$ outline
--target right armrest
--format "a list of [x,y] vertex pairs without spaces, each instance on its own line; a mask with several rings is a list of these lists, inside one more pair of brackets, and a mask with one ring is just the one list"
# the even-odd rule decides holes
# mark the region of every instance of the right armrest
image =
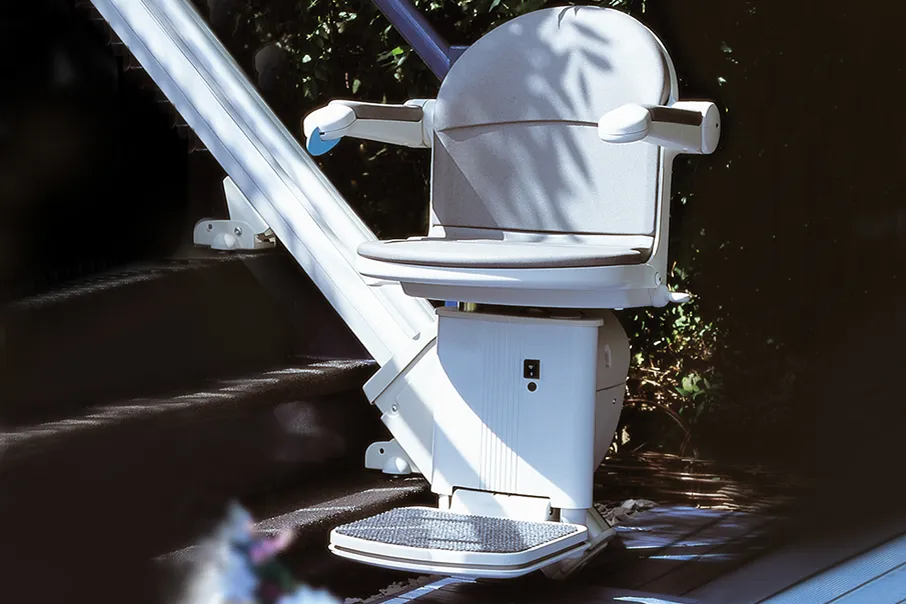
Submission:
[[600,119],[598,127],[600,138],[608,143],[623,144],[641,141],[688,154],[711,154],[717,147],[720,137],[720,113],[714,103],[698,101],[675,102],[670,107],[632,104],[624,105],[609,112]]
[[303,129],[306,139],[306,148],[314,155],[320,155],[330,150],[345,136],[418,148],[430,148],[433,137],[433,100],[412,100],[402,105],[389,105],[341,100],[337,100],[309,114],[303,122]]

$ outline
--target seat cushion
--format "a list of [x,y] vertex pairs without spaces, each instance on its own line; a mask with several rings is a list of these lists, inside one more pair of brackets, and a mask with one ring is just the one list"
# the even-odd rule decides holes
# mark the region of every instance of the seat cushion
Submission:
[[363,243],[358,248],[358,254],[364,258],[398,264],[453,268],[514,269],[590,267],[642,263],[649,255],[649,250],[617,245],[601,245],[525,242],[498,240],[462,240],[421,238],[406,240],[374,241]]

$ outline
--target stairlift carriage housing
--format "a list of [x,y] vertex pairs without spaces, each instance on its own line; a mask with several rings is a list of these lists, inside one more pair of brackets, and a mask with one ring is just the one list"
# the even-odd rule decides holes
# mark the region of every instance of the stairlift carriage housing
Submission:
[[453,64],[435,100],[416,100],[394,106],[337,100],[307,116],[303,127],[310,153],[323,154],[346,136],[432,149],[431,213],[428,236],[403,240],[366,242],[359,246],[356,269],[374,284],[398,283],[409,296],[484,304],[472,313],[463,307],[438,309],[437,332],[413,344],[413,353],[384,367],[365,387],[396,439],[380,445],[390,472],[421,471],[439,498],[438,508],[402,508],[337,528],[331,535],[331,551],[347,558],[400,570],[503,579],[539,570],[561,579],[582,567],[614,534],[592,506],[593,472],[605,456],[618,422],[629,363],[629,341],[610,309],[684,303],[689,295],[670,292],[666,286],[671,166],[678,153],[710,154],[719,142],[720,115],[713,102],[677,101],[677,76],[663,45],[646,27],[622,12],[593,6],[541,9],[514,19],[481,38]]

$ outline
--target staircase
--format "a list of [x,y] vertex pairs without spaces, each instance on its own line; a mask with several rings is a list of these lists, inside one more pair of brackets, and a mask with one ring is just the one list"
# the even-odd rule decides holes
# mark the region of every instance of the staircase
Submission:
[[[376,367],[361,354],[333,360],[314,359],[317,330],[340,323],[324,301],[310,295],[303,321],[297,324],[254,278],[247,265],[295,268],[287,254],[278,252],[252,257],[195,254],[82,280],[48,293],[14,301],[5,308],[0,426],[0,554],[4,567],[4,585],[27,588],[43,602],[74,593],[77,586],[39,579],[47,572],[85,581],[83,589],[98,589],[103,583],[91,569],[108,568],[115,575],[130,576],[154,557],[190,544],[209,530],[228,499],[267,500],[272,495],[307,484],[315,493],[323,482],[360,469],[365,446],[382,435],[380,423],[361,393],[361,385]],[[337,357],[343,343],[328,344],[318,356]],[[319,327],[306,332],[305,323]]]

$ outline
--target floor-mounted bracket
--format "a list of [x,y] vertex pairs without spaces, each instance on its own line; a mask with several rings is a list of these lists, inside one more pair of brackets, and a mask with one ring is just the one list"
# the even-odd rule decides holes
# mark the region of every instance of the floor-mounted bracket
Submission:
[[396,440],[374,442],[368,447],[365,454],[365,468],[375,470],[381,470],[384,474],[397,475],[409,475],[415,473],[420,473],[418,469]]
[[230,177],[226,177],[223,184],[230,220],[203,219],[196,224],[193,235],[194,245],[225,251],[238,250],[256,250],[275,248],[275,238],[273,232],[260,215],[252,206]]

